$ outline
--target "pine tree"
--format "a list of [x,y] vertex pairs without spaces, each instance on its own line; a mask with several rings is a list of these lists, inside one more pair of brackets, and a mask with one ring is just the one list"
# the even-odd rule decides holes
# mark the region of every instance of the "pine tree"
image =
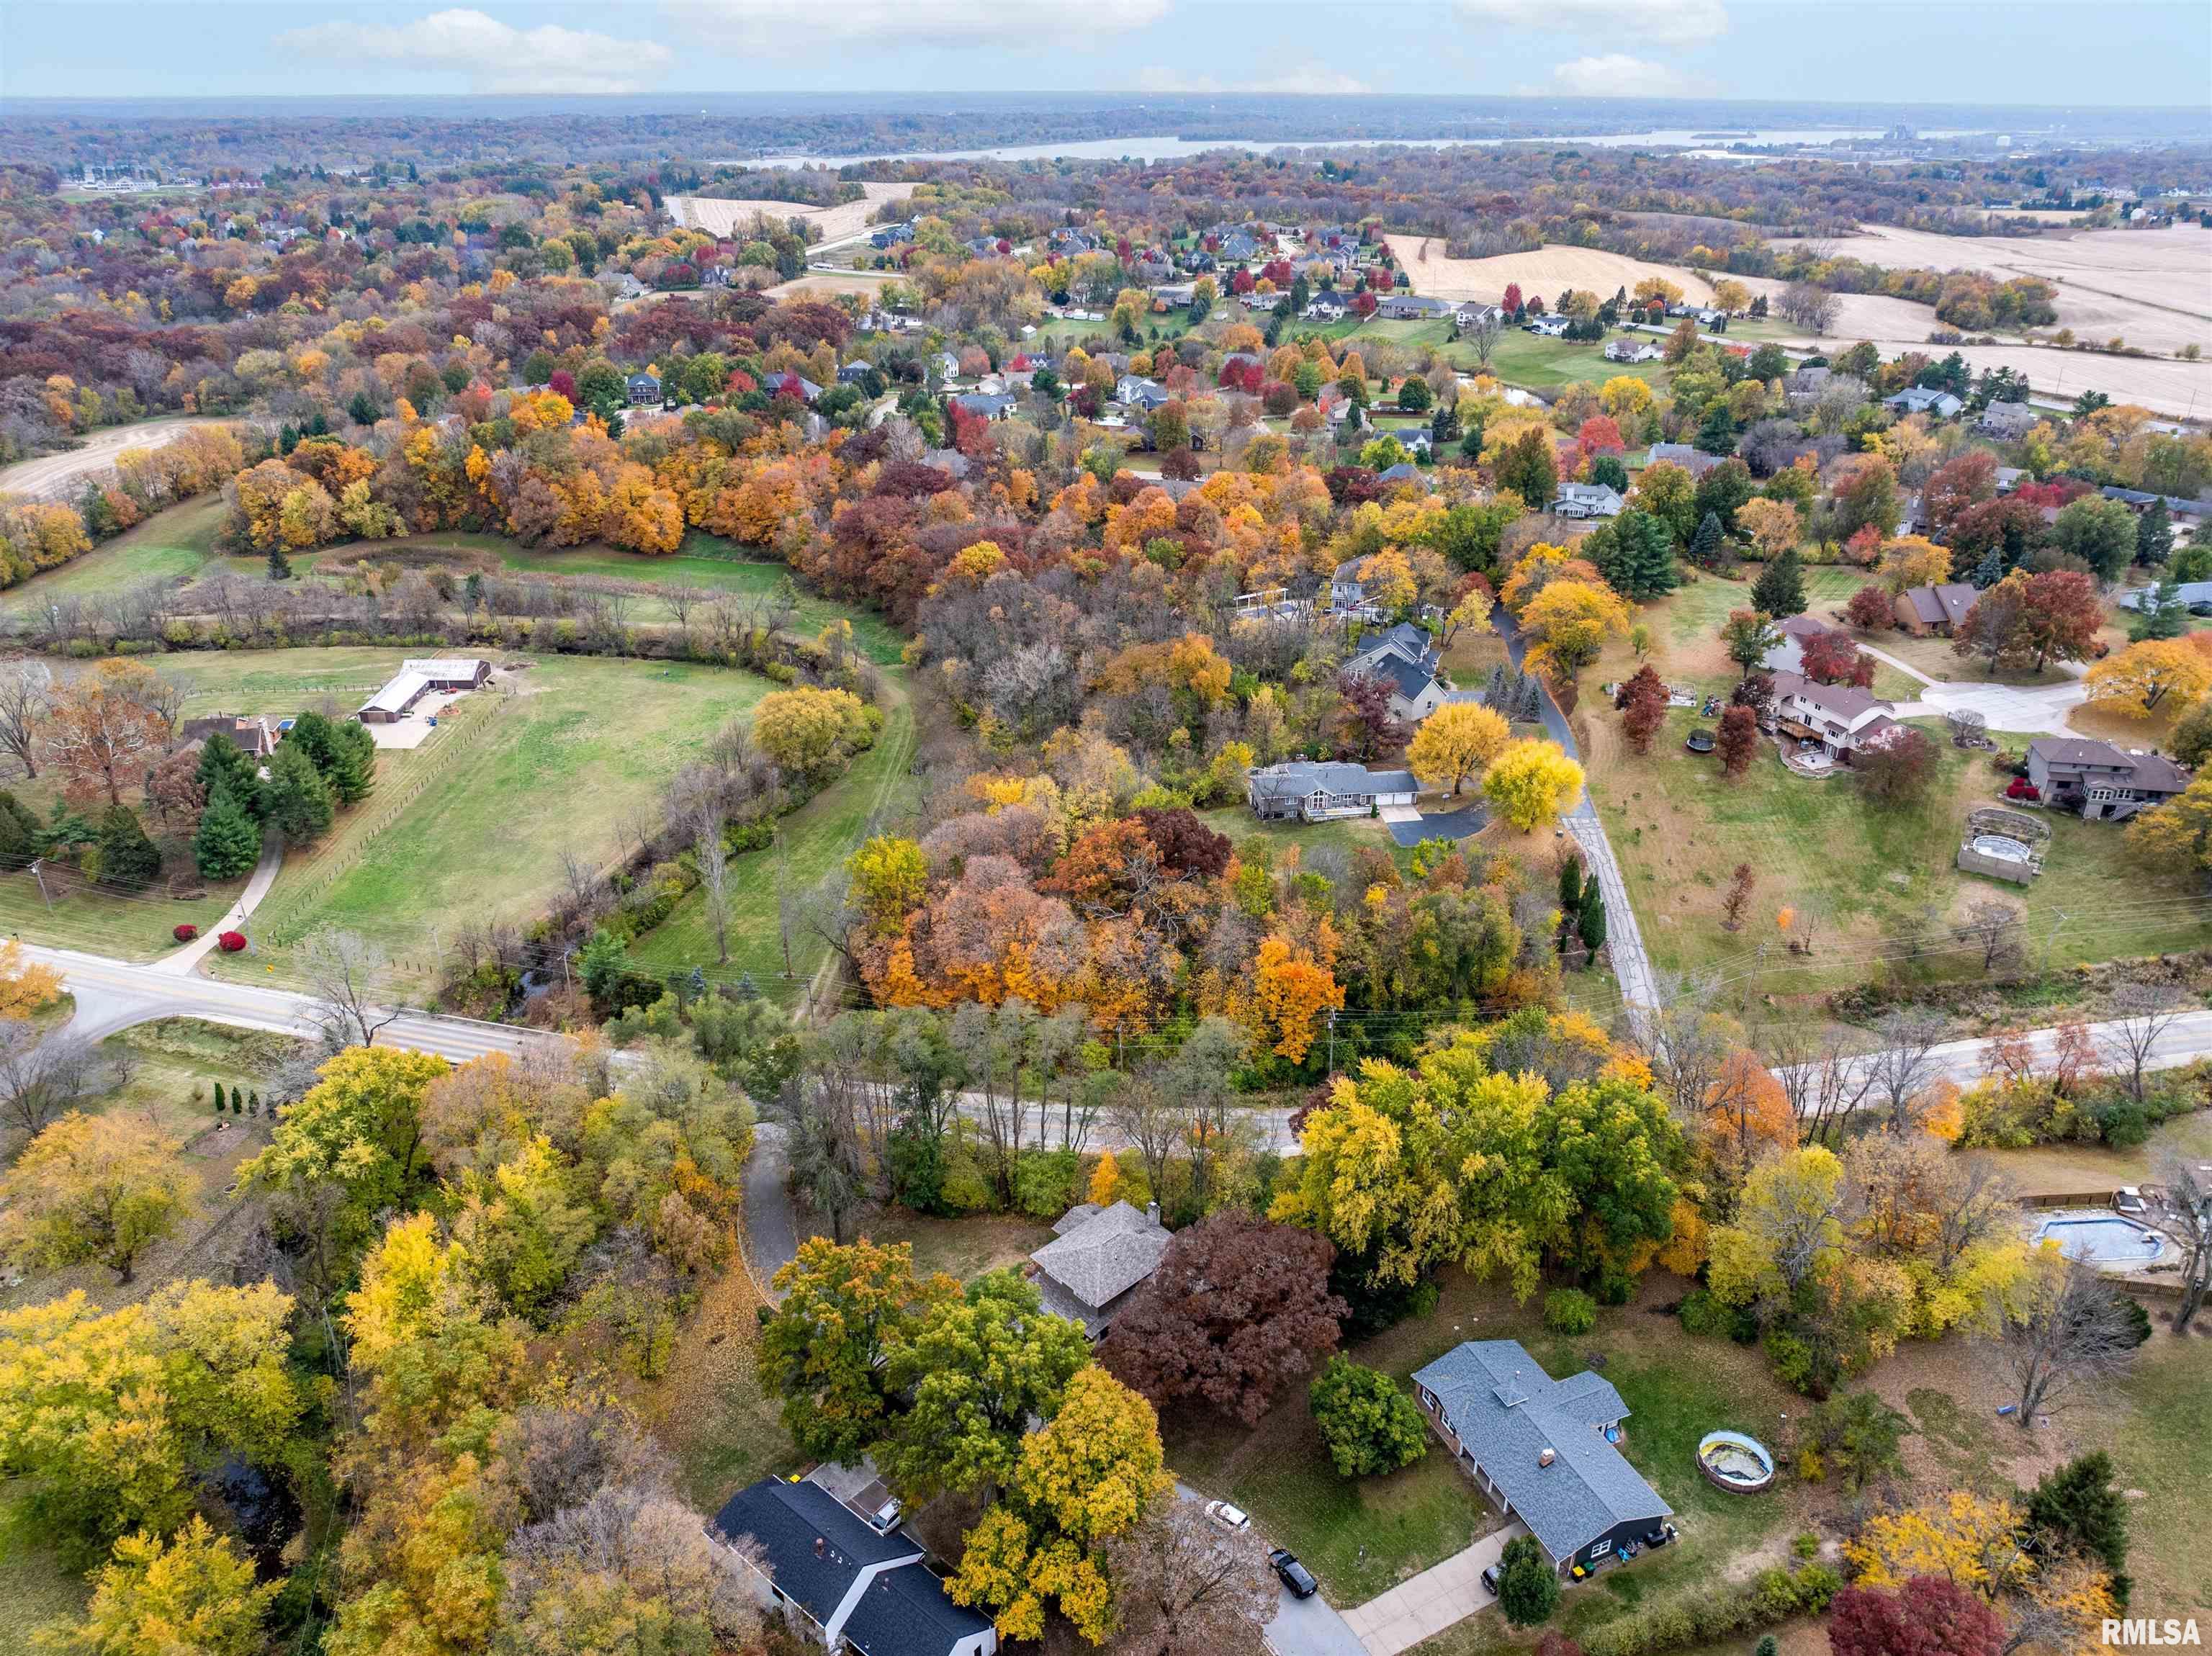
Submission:
[[0,870],[18,870],[25,867],[39,855],[42,825],[7,790],[0,790]]
[[191,845],[199,873],[207,879],[228,879],[245,875],[259,858],[262,832],[226,781],[211,792]]
[[1559,906],[1563,914],[1572,917],[1578,913],[1582,903],[1583,881],[1582,865],[1577,857],[1569,856],[1562,858],[1559,876]]
[[266,562],[266,577],[272,581],[283,581],[292,579],[294,572],[281,544],[270,546]]
[[286,746],[295,745],[306,752],[318,771],[328,778],[335,750],[334,728],[331,719],[320,713],[308,711],[299,714],[284,739]]
[[249,1112],[257,1117],[260,1112],[260,1101],[258,1098],[258,1089],[252,1089],[249,1095]]
[[1978,589],[1985,591],[1997,585],[2003,578],[2004,569],[2001,549],[1993,544],[1984,554],[1971,575],[1971,582]]
[[1712,568],[1718,564],[1723,545],[1723,531],[1717,513],[1709,510],[1703,517],[1692,538],[1689,550],[1690,561],[1701,567]]
[[328,830],[335,816],[331,792],[304,747],[289,741],[279,747],[271,764],[268,793],[270,822],[292,844],[307,844]]
[[339,804],[349,805],[358,804],[373,792],[375,782],[376,753],[373,737],[366,726],[350,721],[332,726],[331,761],[324,773]]
[[1584,882],[1577,921],[1577,929],[1584,946],[1594,955],[1607,940],[1607,915],[1601,886],[1595,878]]
[[146,834],[136,814],[128,806],[116,805],[109,810],[101,822],[100,867],[102,880],[133,890],[142,890],[159,876],[161,864],[161,852]]
[[2164,497],[2160,495],[2137,521],[2135,559],[2137,563],[2152,567],[2163,567],[2172,556],[2172,537],[2170,516]]
[[1793,547],[1767,564],[1753,586],[1753,596],[1755,608],[1778,619],[1802,613],[1806,606],[1800,555]]
[[203,747],[197,775],[205,798],[211,802],[220,789],[228,786],[236,804],[257,818],[262,815],[261,786],[255,761],[238,747],[228,735],[219,731],[209,737]]
[[213,1087],[214,1113],[219,1115],[224,1113],[226,1107],[225,1089],[221,1081],[216,1081]]

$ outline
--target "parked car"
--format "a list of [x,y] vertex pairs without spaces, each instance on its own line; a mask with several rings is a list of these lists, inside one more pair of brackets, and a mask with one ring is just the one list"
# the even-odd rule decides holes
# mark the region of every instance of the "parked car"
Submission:
[[1277,1548],[1270,1551],[1269,1561],[1284,1586],[1297,1598],[1302,1599],[1312,1597],[1318,1590],[1317,1581],[1297,1557],[1285,1549]]
[[1493,1598],[1498,1595],[1500,1571],[1498,1565],[1494,1564],[1482,1570],[1480,1580],[1483,1586]]
[[1205,1510],[1208,1517],[1229,1530],[1240,1532],[1249,1529],[1251,1522],[1249,1515],[1232,1504],[1220,1500],[1207,1502]]
[[2140,1188],[2131,1186],[2123,1186],[2114,1192],[2112,1200],[2112,1208],[2120,1214],[2140,1217],[2148,1212],[2148,1206]]

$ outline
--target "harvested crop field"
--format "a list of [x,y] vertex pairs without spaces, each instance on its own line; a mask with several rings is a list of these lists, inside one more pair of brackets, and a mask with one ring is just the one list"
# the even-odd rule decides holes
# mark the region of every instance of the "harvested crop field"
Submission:
[[679,225],[727,237],[733,227],[761,215],[776,218],[803,218],[820,227],[824,243],[855,236],[868,227],[876,209],[884,201],[902,199],[912,192],[910,184],[863,183],[864,198],[828,208],[812,208],[799,203],[760,199],[732,200],[696,196],[665,197],[665,207]]
[[1525,294],[1552,300],[1565,288],[1590,290],[1608,296],[1616,289],[1656,276],[1679,284],[1688,299],[1709,303],[1712,289],[1704,279],[1682,268],[1645,262],[1599,249],[1550,246],[1529,252],[1498,255],[1476,260],[1444,258],[1442,239],[1395,234],[1385,238],[1396,258],[1412,273],[1415,293],[1455,300],[1472,300],[1497,304],[1508,283],[1518,282]]
[[787,301],[803,292],[823,298],[833,298],[839,294],[854,294],[872,297],[878,294],[889,278],[889,274],[811,270],[804,276],[763,290],[767,297]]
[[2033,238],[1949,236],[1889,227],[1870,227],[1856,235],[1818,243],[1821,249],[1890,268],[1983,270],[1999,279],[2034,276],[2057,288],[2058,325],[2071,328],[2079,337],[2103,341],[2117,336],[2145,349],[2170,354],[2192,343],[2212,349],[2212,234],[2192,226],[2156,230],[2059,230]]

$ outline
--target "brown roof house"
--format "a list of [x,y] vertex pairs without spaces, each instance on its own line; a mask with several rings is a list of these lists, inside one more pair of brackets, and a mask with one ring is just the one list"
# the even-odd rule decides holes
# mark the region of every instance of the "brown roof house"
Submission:
[[2168,759],[2154,753],[2132,753],[2105,742],[2083,738],[2042,738],[2030,743],[2027,752],[2028,780],[2045,804],[2079,812],[2087,821],[2122,821],[2183,792],[2189,785],[2189,775]]
[[1893,719],[1894,705],[1854,686],[1815,683],[1792,673],[1774,674],[1776,726],[1784,734],[1820,743],[1831,757],[1848,761],[1853,754],[1887,743],[1901,727]]
[[1156,1203],[1140,1212],[1122,1200],[1102,1210],[1088,1203],[1072,1209],[1054,1225],[1055,1238],[1032,1253],[1027,1273],[1039,1289],[1044,1310],[1083,1323],[1092,1340],[1101,1338],[1129,1295],[1155,1273],[1170,1236],[1160,1223]]
[[248,717],[222,713],[212,717],[184,720],[179,728],[179,742],[186,746],[203,743],[217,731],[228,735],[240,749],[252,758],[262,759],[270,756],[293,723],[289,719],[279,720],[270,716]]
[[1900,593],[1895,600],[1894,610],[1899,628],[1915,636],[1937,635],[1951,636],[1978,597],[1976,588],[1964,583],[1948,583],[1937,585],[1911,587]]

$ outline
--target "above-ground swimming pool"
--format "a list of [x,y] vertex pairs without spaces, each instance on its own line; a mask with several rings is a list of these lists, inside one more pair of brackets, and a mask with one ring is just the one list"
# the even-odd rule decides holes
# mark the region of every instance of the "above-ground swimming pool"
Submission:
[[1767,1488],[1775,1477],[1773,1456],[1757,1441],[1743,1434],[1724,1431],[1707,1435],[1700,1442],[1696,1453],[1699,1468],[1708,1480],[1722,1489],[1735,1493],[1753,1493]]
[[2034,1241],[2056,1240],[2063,1256],[2105,1267],[2139,1269],[2159,1262],[2169,1246],[2164,1237],[2136,1220],[2109,1213],[2055,1216],[2040,1221],[2033,1232]]
[[1972,840],[1972,848],[1986,855],[2007,860],[2027,861],[2030,857],[2030,848],[2021,840],[2000,834],[1981,834]]

